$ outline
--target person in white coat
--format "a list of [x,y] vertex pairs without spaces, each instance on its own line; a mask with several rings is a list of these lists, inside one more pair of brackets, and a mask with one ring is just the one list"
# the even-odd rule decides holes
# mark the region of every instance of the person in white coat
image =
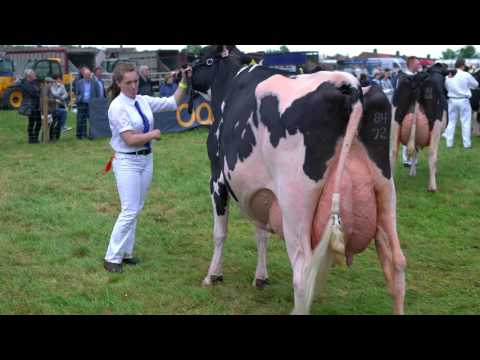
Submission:
[[479,84],[472,75],[465,71],[465,59],[457,59],[455,66],[457,70],[456,75],[447,77],[445,81],[445,86],[448,93],[448,125],[443,135],[446,140],[447,148],[452,148],[454,144],[454,138],[457,119],[460,118],[462,128],[463,148],[471,148],[471,123],[472,111],[470,101],[472,95],[471,90],[479,87]]
[[115,176],[121,204],[121,211],[112,231],[108,248],[104,260],[104,268],[110,272],[123,272],[122,264],[137,265],[138,259],[133,257],[137,219],[144,205],[146,195],[152,179],[153,169],[153,140],[159,140],[161,135],[160,130],[154,128],[154,112],[169,111],[175,111],[185,95],[187,87],[187,78],[191,72],[191,68],[182,69],[182,79],[176,92],[171,97],[158,98],[145,95],[138,95],[139,74],[132,64],[120,64],[115,67],[112,80],[114,84],[113,91],[114,99],[111,103],[108,112],[109,122],[112,133],[110,144],[115,153],[112,165]]

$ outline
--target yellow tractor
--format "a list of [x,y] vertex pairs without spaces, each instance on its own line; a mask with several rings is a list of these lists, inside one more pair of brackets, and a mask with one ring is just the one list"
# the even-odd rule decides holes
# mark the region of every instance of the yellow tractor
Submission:
[[15,82],[14,69],[14,65],[12,61],[7,58],[0,58],[0,103],[3,107],[12,108],[16,108],[20,107],[23,97],[21,90],[17,89],[13,86]]
[[[25,69],[31,69],[35,71],[38,80],[42,82],[47,77],[55,78],[59,76],[61,77],[66,87],[67,91],[70,91],[72,80],[72,73],[65,74],[63,73],[60,59],[54,58],[47,58],[49,59],[32,60],[28,61]],[[5,85],[5,88],[1,97],[3,107],[9,109],[17,109],[21,106],[23,99],[23,94],[20,86],[20,82],[15,82],[15,77],[10,78],[4,77],[10,80],[4,81]]]

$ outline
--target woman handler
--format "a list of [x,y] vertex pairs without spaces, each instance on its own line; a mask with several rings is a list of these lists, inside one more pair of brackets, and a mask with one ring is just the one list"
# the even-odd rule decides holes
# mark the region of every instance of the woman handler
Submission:
[[153,165],[152,140],[160,140],[160,130],[154,128],[153,112],[174,111],[181,102],[185,95],[187,87],[187,74],[191,77],[191,68],[182,69],[182,79],[176,92],[170,97],[160,98],[138,95],[139,76],[135,67],[130,64],[118,64],[115,69],[113,75],[113,93],[114,99],[110,105],[108,114],[112,137],[110,143],[116,154],[112,164],[121,203],[121,211],[113,229],[104,262],[104,268],[110,272],[122,272],[122,264],[136,265],[138,261],[133,255],[137,218],[144,205],[145,197],[152,179]]

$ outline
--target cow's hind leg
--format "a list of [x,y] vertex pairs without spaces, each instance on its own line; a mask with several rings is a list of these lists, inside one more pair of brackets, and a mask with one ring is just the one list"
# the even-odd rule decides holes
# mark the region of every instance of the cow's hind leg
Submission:
[[412,177],[415,177],[416,175],[417,159],[418,155],[418,151],[415,149],[413,153],[412,160],[411,158],[412,163],[411,163],[409,175]]
[[228,214],[228,192],[225,184],[220,181],[216,182],[212,180],[211,183],[213,192],[212,194],[212,198],[214,218],[214,229],[213,233],[214,241],[214,253],[207,275],[203,281],[203,284],[208,286],[223,281],[222,256],[222,251],[224,242],[227,236]]
[[268,241],[269,233],[257,226],[255,235],[257,244],[258,259],[255,277],[253,284],[254,287],[261,289],[265,288],[265,286],[270,284],[269,283],[267,269],[267,245]]
[[[392,263],[390,276],[388,269],[385,274],[386,278],[391,277],[391,294],[394,301],[394,314],[404,314],[405,280],[406,259],[401,249],[396,226],[396,196],[393,178],[376,185],[378,212],[379,216],[378,221],[378,227],[384,230],[391,252]],[[388,266],[388,256],[384,256],[383,261],[386,261],[385,266]],[[388,250],[384,253],[388,255]]]
[[378,227],[377,232],[375,239],[375,244],[378,257],[384,274],[385,280],[386,285],[390,294],[393,298],[393,266],[392,253],[388,242],[388,238],[385,232],[382,228]]
[[[390,158],[391,170],[393,174],[395,173],[395,169],[396,161],[398,157],[399,144],[400,144],[399,140],[400,136],[400,129],[401,131],[400,124],[396,121],[394,119],[394,115],[391,122],[391,127],[390,148],[391,146],[390,153]],[[394,112],[396,111],[394,108]]]
[[471,120],[473,131],[473,135],[478,136],[480,137],[480,124],[478,121],[478,112],[476,111],[472,111],[472,122]]
[[436,192],[437,190],[436,173],[437,169],[438,149],[441,133],[444,129],[446,122],[446,112],[444,112],[442,121],[436,121],[433,128],[431,138],[429,149],[429,170],[430,176],[428,190],[430,192]]

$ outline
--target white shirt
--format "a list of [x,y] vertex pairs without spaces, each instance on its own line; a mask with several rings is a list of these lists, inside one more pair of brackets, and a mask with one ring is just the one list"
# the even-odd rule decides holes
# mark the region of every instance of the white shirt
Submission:
[[135,99],[130,98],[121,93],[111,102],[108,112],[108,115],[112,136],[110,143],[113,150],[117,152],[123,152],[128,153],[146,149],[146,146],[135,147],[131,147],[127,145],[120,135],[123,132],[131,130],[137,133],[144,133],[143,119],[135,106],[135,100],[139,103],[140,109],[149,121],[150,132],[154,127],[154,117],[152,113],[166,111],[173,111],[177,109],[177,105],[173,96],[160,98],[141,95],[137,95]]
[[473,76],[467,72],[457,69],[457,72],[454,77],[450,78],[447,77],[445,81],[445,85],[448,92],[448,98],[471,98],[471,89],[476,89],[479,85]]

